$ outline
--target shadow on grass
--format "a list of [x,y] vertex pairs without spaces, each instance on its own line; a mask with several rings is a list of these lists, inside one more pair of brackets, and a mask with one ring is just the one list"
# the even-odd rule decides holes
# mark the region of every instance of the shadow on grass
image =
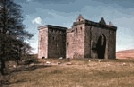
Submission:
[[0,87],[8,87],[10,85],[18,83],[26,82],[28,81],[21,79],[23,80],[18,80],[14,82],[5,81],[1,80],[3,81],[0,81]]
[[28,82],[26,81],[28,80],[21,79],[20,80],[14,81],[9,83],[9,85],[20,83]]
[[0,87],[8,87],[10,85],[20,83],[27,82],[27,80],[25,79],[17,79],[16,77],[17,73],[24,71],[34,71],[34,70],[43,68],[52,67],[49,65],[32,65],[34,66],[26,65],[21,65],[21,67],[15,69],[11,69],[10,72],[10,74],[5,77],[9,76],[8,77],[8,80],[6,81],[3,80],[5,79],[1,80],[0,85]]
[[44,68],[51,67],[51,65],[35,65],[31,66],[29,65],[25,65],[20,67],[19,68],[13,69],[9,72],[12,73],[13,73],[21,71],[32,71],[36,69]]

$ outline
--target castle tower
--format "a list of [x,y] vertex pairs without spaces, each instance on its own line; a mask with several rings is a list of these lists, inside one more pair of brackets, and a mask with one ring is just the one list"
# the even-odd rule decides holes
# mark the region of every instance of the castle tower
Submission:
[[42,26],[38,27],[39,32],[38,41],[39,39],[38,46],[38,57],[39,59],[44,58],[57,58],[61,57],[65,58],[66,56],[66,30],[67,28],[65,27],[57,26],[45,25],[47,26]]
[[84,27],[85,29],[84,24],[81,23],[84,21],[84,17],[81,15],[80,14],[77,18],[75,23],[77,24],[75,25],[73,25],[74,33],[74,45],[75,43],[74,48],[75,46],[74,51],[74,58],[83,58],[84,56]]

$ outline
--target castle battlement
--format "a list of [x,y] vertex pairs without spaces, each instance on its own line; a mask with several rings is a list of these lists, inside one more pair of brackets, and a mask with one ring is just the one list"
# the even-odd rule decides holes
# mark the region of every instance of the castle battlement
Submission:
[[112,30],[116,31],[117,29],[117,27],[115,26],[108,25],[95,22],[85,19],[84,20],[75,22],[74,21],[73,26],[77,26],[83,24],[85,24],[85,26],[92,26],[99,27]]

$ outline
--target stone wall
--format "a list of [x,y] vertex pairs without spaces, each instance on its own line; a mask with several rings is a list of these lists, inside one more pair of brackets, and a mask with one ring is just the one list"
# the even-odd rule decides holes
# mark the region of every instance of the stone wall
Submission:
[[67,32],[67,36],[66,40],[67,38],[66,47],[66,57],[69,58],[73,58],[74,54],[74,30],[72,29],[68,29]]
[[85,29],[84,34],[85,32],[84,39],[84,58],[91,58],[91,38],[92,34],[91,36],[92,33],[91,32],[92,26],[85,26]]
[[48,58],[57,58],[61,57],[66,58],[66,28],[65,27],[55,26],[48,26]]
[[38,58],[40,59],[44,57],[44,58],[48,58],[48,28],[44,26],[39,26],[41,27],[38,27],[39,32],[38,39]]
[[108,52],[109,50],[108,54],[108,58],[111,59],[115,59],[116,57],[116,32],[111,30],[110,32],[109,30],[109,40],[108,47],[109,49]]
[[85,29],[84,24],[80,24],[82,25],[73,26],[74,32],[74,57],[72,58],[84,58],[84,29],[85,31],[84,27]]
[[[103,37],[107,38],[106,39],[105,46],[104,50],[105,49],[104,55],[104,59],[111,59],[115,58],[115,51],[116,47],[115,49],[116,45],[115,40],[116,42],[115,36],[116,38],[115,34],[116,32],[112,30],[107,29],[109,28],[98,27],[92,26],[91,31],[91,49],[95,43],[97,46],[98,41],[100,36],[103,35]],[[91,58],[99,58],[98,53],[98,52],[92,49],[91,50]],[[102,48],[98,48],[101,52],[103,50],[100,50]]]

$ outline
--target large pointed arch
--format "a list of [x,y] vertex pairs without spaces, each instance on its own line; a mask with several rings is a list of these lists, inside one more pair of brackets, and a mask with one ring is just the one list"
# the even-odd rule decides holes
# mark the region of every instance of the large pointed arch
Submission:
[[101,34],[98,39],[96,46],[96,49],[98,56],[99,59],[104,59],[105,57],[106,43],[106,36],[103,34]]

